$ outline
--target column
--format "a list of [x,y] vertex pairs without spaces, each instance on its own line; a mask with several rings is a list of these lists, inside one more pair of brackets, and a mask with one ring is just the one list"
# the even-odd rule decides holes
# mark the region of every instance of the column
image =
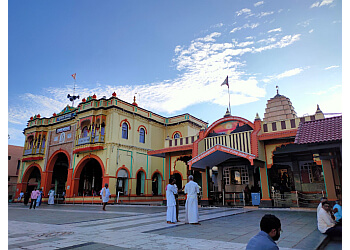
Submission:
[[201,206],[208,206],[209,204],[209,167],[207,167],[206,166],[205,171],[201,172],[202,182],[202,196],[203,194],[201,201]]
[[265,166],[259,166],[260,176],[261,194],[262,198],[261,196],[260,206],[258,207],[268,207],[272,206],[272,202],[270,197],[269,188],[269,184],[267,172],[267,167],[265,163]]
[[324,180],[327,196],[327,197],[329,201],[335,201],[337,198],[335,190],[335,188],[333,176],[333,171],[332,167],[331,162],[330,160],[322,160],[322,164],[324,175]]

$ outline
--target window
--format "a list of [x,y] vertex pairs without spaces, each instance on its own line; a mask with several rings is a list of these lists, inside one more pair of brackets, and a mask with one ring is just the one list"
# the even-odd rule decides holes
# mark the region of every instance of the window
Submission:
[[82,132],[84,133],[82,133],[83,137],[87,137],[88,135],[88,128],[86,125],[83,129],[83,131]]
[[285,121],[281,121],[281,127],[282,129],[286,129],[286,125]]
[[8,156],[8,160],[11,160],[11,156]]
[[236,185],[245,184],[249,184],[249,176],[248,172],[247,167],[243,166],[244,167],[235,167],[231,169],[231,176],[232,184],[238,184]]
[[141,143],[145,143],[145,131],[142,127],[140,130],[140,135],[139,142]]
[[174,136],[174,139],[180,138],[180,134],[178,133],[177,132]]
[[19,159],[18,161],[16,173],[16,175],[18,175],[20,167],[20,165],[21,161]]
[[230,185],[230,170],[231,169],[227,168],[225,169],[224,170],[224,175],[223,180],[224,178],[225,185]]
[[263,124],[263,130],[264,132],[268,132],[268,129],[267,124]]
[[272,130],[275,131],[277,130],[276,122],[273,122],[272,125]]
[[305,117],[301,117],[300,120],[300,122],[305,122]]
[[290,119],[291,128],[295,128],[296,127],[295,120],[296,119],[292,119],[291,121]]
[[128,125],[125,123],[123,123],[122,128],[122,138],[124,139],[128,139]]
[[324,181],[324,175],[322,170],[322,166],[318,165],[314,162],[309,162],[311,163],[306,163],[300,166],[301,178],[302,183],[323,183]]

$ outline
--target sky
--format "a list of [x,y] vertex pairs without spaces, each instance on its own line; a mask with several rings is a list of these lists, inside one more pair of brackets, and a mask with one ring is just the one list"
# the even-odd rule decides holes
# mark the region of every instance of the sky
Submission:
[[[80,100],[74,103],[75,108],[82,98],[96,94],[98,99],[105,96],[109,99],[114,91],[120,99],[132,104],[134,95],[140,107],[166,117],[188,113],[210,124],[223,117],[230,102],[232,115],[254,121],[257,112],[263,120],[267,101],[275,96],[277,85],[280,93],[290,99],[298,116],[315,114],[317,103],[325,114],[342,113],[342,0],[291,0],[287,1],[273,0],[225,0],[213,1],[205,0],[149,1],[133,0],[129,1],[51,0],[17,0],[8,2],[8,144],[24,146],[24,130],[30,117],[38,114],[47,118],[73,104],[67,99],[67,93],[72,95],[75,83],[75,94],[80,96]],[[228,75],[229,88],[221,85]],[[71,77],[76,72],[76,81]]]

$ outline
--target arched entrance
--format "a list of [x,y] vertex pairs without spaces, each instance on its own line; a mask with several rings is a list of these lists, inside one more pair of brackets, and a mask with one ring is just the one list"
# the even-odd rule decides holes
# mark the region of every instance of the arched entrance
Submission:
[[120,192],[123,195],[127,195],[128,193],[128,172],[124,169],[120,169],[117,174],[117,178],[116,193]]
[[67,177],[68,173],[68,168],[69,164],[67,156],[63,153],[62,152],[57,154],[57,156],[56,160],[54,164],[53,171],[50,188],[54,188],[55,192],[55,194],[57,194],[61,196],[63,192],[66,192],[65,188],[66,188]]
[[41,182],[41,174],[39,168],[35,166],[30,170],[29,170],[27,174],[29,174],[27,184],[26,190],[30,193],[33,191],[35,187],[40,188]]
[[139,195],[144,194],[145,174],[144,172],[140,170],[137,174],[137,180],[136,191],[136,195]]
[[174,173],[173,176],[174,179],[175,177],[177,187],[179,188],[177,189],[181,189],[183,187],[182,184],[182,177],[180,173]]
[[155,195],[161,195],[162,186],[162,182],[161,175],[158,173],[154,173],[152,177],[152,194]]
[[79,178],[78,196],[82,196],[84,195],[86,196],[99,195],[99,193],[102,188],[102,180],[103,176],[102,169],[100,164],[96,159],[92,158],[88,159],[90,160],[87,160],[84,166],[81,171]]

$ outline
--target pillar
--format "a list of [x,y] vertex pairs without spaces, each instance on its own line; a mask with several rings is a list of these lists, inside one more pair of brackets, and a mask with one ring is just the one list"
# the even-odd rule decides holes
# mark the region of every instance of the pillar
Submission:
[[267,172],[267,168],[266,163],[264,167],[263,165],[259,167],[260,175],[261,194],[262,198],[261,196],[260,206],[258,207],[270,207],[272,206],[272,202],[270,196],[269,188],[269,184]]
[[330,160],[322,160],[322,164],[324,175],[324,180],[327,196],[328,200],[331,201],[335,201],[337,198],[335,190],[335,188],[333,176],[333,171]]
[[209,204],[209,167],[207,167],[206,166],[205,171],[201,172],[202,182],[202,195],[203,195],[201,199],[201,205],[204,206],[208,206]]

